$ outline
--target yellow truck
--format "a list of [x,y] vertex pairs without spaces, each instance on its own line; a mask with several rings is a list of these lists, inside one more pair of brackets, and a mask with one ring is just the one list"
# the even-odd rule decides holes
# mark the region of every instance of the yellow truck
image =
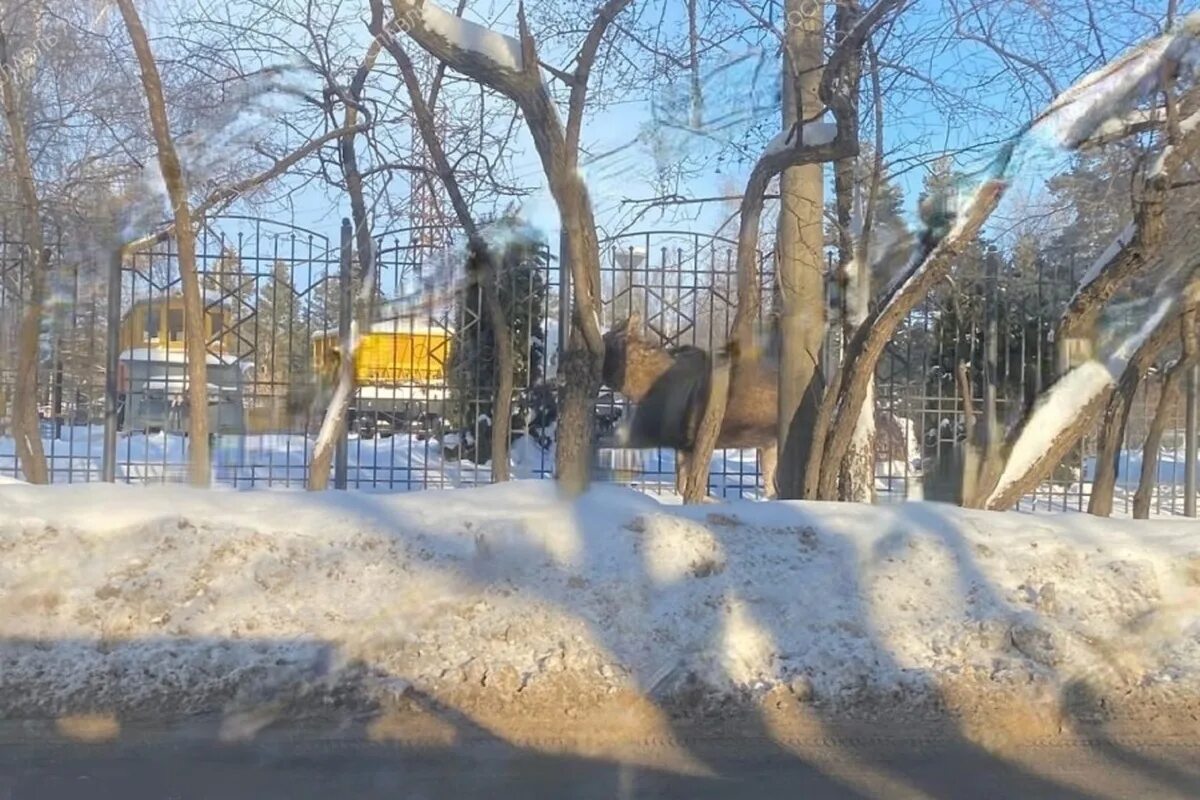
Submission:
[[[453,332],[443,327],[415,325],[408,321],[388,320],[374,323],[363,336],[355,356],[355,377],[357,388],[350,415],[351,426],[363,436],[378,434],[387,436],[403,422],[410,424],[420,420],[431,422],[444,415],[447,396],[446,371],[450,358]],[[313,336],[314,363],[331,386],[340,366],[341,349],[337,331],[323,331]]]

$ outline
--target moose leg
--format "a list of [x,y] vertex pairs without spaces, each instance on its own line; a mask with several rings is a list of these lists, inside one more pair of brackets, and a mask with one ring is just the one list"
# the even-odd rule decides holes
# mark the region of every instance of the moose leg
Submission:
[[776,477],[778,458],[778,444],[773,444],[759,449],[758,454],[765,487],[765,495],[767,499],[776,499],[778,495],[776,481]]
[[676,470],[675,482],[677,493],[682,497],[685,493],[687,477],[687,454],[683,451],[675,451],[675,472]]

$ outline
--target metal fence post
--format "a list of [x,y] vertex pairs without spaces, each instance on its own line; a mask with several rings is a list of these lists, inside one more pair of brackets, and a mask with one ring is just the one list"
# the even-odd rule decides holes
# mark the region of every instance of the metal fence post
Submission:
[[998,375],[998,327],[999,305],[998,277],[1000,256],[993,245],[988,251],[985,262],[985,324],[983,336],[984,354],[983,422],[986,440],[990,442],[998,427],[997,395]]
[[114,248],[110,256],[108,275],[108,286],[106,332],[105,407],[102,464],[102,481],[115,483],[115,470],[119,405],[119,387],[118,383],[121,305],[122,254],[121,248]]
[[1200,399],[1200,367],[1194,366],[1188,371],[1186,387],[1185,441],[1185,491],[1184,512],[1187,517],[1197,517],[1197,421],[1198,411],[1197,404]]
[[[342,359],[353,358],[350,346],[351,328],[353,309],[353,289],[352,256],[353,231],[349,218],[343,218],[341,228],[341,238],[339,276],[340,301],[339,306],[339,339]],[[350,419],[349,410],[336,444],[334,472],[334,489],[347,489],[348,467],[348,436]]]
[[565,230],[560,230],[559,257],[559,309],[558,352],[559,364],[569,341],[568,336],[571,323],[572,296],[571,277],[568,242]]

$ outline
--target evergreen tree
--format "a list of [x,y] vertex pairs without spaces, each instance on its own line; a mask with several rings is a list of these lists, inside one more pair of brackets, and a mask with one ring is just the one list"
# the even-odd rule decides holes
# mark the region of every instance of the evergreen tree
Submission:
[[[512,338],[514,357],[514,384],[518,389],[531,386],[541,379],[547,348],[543,317],[546,299],[546,272],[548,265],[548,249],[539,234],[516,220],[506,217],[486,226],[484,234],[490,245],[498,272],[497,284]],[[494,334],[478,282],[472,282],[458,297],[455,312],[456,332],[447,368],[447,377],[453,399],[450,422],[460,428],[472,432],[470,439],[476,448],[472,459],[481,464],[489,459],[489,436],[481,433],[480,419],[490,420],[498,372]]]
[[306,372],[310,355],[310,333],[304,315],[303,305],[295,290],[289,268],[285,263],[277,262],[273,265],[271,277],[260,287],[257,301],[256,350],[256,372],[260,380],[270,383],[275,390],[270,393],[277,394],[285,387],[289,387]]

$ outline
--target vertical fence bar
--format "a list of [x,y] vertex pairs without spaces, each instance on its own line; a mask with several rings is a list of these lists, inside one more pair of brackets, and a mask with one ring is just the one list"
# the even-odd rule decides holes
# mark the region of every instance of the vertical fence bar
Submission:
[[[352,227],[348,218],[342,218],[339,275],[340,302],[339,307],[339,340],[341,344],[341,357],[353,359],[354,355],[350,346],[351,326],[351,316],[353,312],[353,279],[351,266],[352,252]],[[335,451],[334,484],[336,489],[343,490],[347,488],[348,466],[348,440],[350,416],[347,411],[347,417],[341,428]]]
[[106,332],[105,407],[102,464],[102,481],[115,482],[116,449],[119,406],[119,388],[118,383],[121,305],[121,285],[122,261],[120,248],[114,248],[109,260]]
[[560,363],[562,353],[566,351],[571,322],[572,292],[568,242],[565,230],[560,232],[559,255],[559,325],[557,345]]
[[1196,468],[1197,450],[1197,416],[1198,388],[1200,388],[1200,367],[1193,366],[1188,372],[1186,389],[1185,448],[1185,491],[1184,512],[1187,517],[1197,517],[1197,472]]
[[993,245],[985,257],[985,326],[983,334],[984,340],[983,422],[985,434],[990,440],[998,426],[997,395],[998,373],[998,320],[999,306],[998,275],[1000,256]]

